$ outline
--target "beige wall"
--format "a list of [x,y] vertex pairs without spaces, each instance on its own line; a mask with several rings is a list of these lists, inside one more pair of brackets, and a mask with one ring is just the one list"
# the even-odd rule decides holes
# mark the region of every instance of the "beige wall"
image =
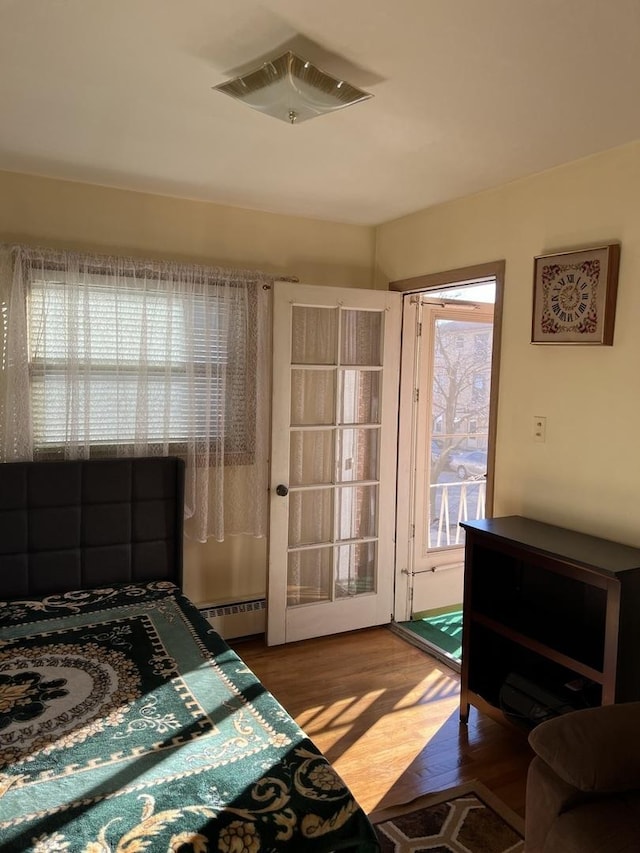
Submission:
[[[637,434],[640,421],[639,367],[640,363],[640,142],[468,198],[427,210],[381,226],[377,231],[376,283],[380,287],[389,281],[505,258],[506,271],[496,463],[495,513],[525,515],[640,546],[640,441]],[[533,256],[553,251],[592,246],[617,241],[622,245],[614,347],[535,346],[530,343]],[[533,415],[547,416],[547,441],[543,444],[532,441]]]
[[[110,253],[191,261],[217,265],[259,269],[277,275],[294,275],[309,284],[372,287],[375,229],[243,210],[205,203],[5,172],[0,172],[0,242],[17,242]],[[212,541],[204,545],[187,539],[185,551],[185,592],[198,603],[234,600],[266,594],[266,541],[240,536],[218,543]]]
[[45,244],[50,246],[206,263],[225,266],[256,268],[278,275],[294,275],[304,282],[316,284],[372,287],[372,263],[375,235],[371,228],[269,214],[200,202],[0,171],[0,239]]
[[[640,506],[635,485],[640,478],[638,369],[640,349],[640,144],[634,144],[478,195],[435,208],[372,229],[233,209],[216,205],[0,172],[0,241],[14,240],[57,246],[260,268],[275,274],[295,274],[308,283],[386,288],[387,281],[506,258],[506,275],[496,470],[496,515],[517,512],[640,546]],[[533,256],[543,253],[617,241],[623,244],[614,347],[531,346],[530,337]],[[186,543],[186,591],[198,603],[264,595],[266,578],[266,541],[232,536],[225,543]],[[547,442],[539,445],[531,439],[533,415],[547,416]]]

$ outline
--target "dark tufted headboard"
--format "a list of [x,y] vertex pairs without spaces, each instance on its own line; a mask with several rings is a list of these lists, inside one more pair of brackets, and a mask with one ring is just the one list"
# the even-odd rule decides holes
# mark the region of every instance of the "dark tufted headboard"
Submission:
[[78,589],[88,589],[122,582],[171,581],[181,586],[183,543],[184,462],[172,457],[104,460],[10,463],[0,464],[0,598],[5,600],[32,595],[38,596]]

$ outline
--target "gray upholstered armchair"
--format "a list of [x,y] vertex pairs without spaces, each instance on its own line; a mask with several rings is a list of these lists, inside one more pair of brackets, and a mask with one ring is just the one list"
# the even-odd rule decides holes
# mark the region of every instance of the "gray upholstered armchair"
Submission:
[[530,733],[529,740],[536,755],[530,766],[527,784],[525,853],[638,853],[640,849],[640,701],[573,712],[540,724]]

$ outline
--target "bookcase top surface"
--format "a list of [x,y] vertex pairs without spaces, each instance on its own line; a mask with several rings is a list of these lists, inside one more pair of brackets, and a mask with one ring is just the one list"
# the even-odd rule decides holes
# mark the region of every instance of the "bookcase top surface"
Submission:
[[520,516],[506,516],[502,517],[460,523],[462,527],[470,533],[474,531],[487,534],[509,543],[558,559],[562,559],[607,574],[614,575],[640,568],[640,550],[626,545]]

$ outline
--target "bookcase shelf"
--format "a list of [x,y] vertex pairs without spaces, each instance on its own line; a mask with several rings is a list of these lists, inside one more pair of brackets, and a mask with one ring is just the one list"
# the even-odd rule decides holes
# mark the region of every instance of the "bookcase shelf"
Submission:
[[504,637],[512,643],[528,649],[549,660],[553,661],[566,668],[597,683],[603,684],[604,676],[603,672],[586,665],[579,660],[560,652],[552,646],[537,641],[531,637],[513,630],[500,623],[476,613],[472,618],[474,622],[484,626],[489,630]]
[[504,707],[505,684],[516,681],[530,686],[537,700],[538,719],[544,718],[544,698],[553,697],[555,705],[548,699],[549,714],[562,710],[640,699],[640,550],[628,546],[518,516],[462,523],[465,533],[465,575],[460,717],[466,723],[471,704],[502,717],[513,718],[513,710]]

